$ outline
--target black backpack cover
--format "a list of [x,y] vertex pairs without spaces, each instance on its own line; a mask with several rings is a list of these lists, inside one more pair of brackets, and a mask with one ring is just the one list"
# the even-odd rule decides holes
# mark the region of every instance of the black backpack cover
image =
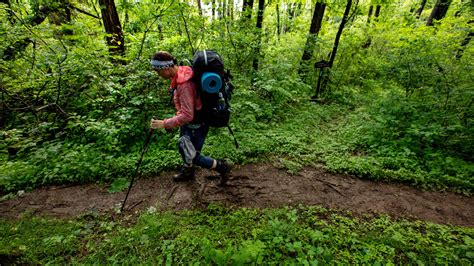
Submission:
[[[212,50],[202,50],[196,52],[193,59],[192,66],[194,74],[194,82],[196,83],[198,90],[198,95],[201,99],[203,106],[201,112],[201,119],[211,127],[227,127],[230,119],[230,104],[229,104],[233,90],[233,86],[230,82],[231,75],[228,70],[227,73],[224,68],[224,64],[222,59],[218,53]],[[221,86],[212,92],[207,91],[203,88],[202,79],[203,75],[208,75],[207,73],[217,74],[221,81]]]
[[[194,74],[193,78],[198,90],[198,97],[200,97],[202,102],[202,109],[199,113],[200,120],[212,127],[227,127],[234,139],[235,144],[237,148],[239,147],[238,143],[229,125],[230,115],[231,113],[230,102],[234,87],[229,80],[233,77],[228,70],[225,70],[223,61],[219,54],[212,50],[201,50],[196,52],[193,58],[192,66]],[[203,77],[212,75],[220,82],[211,85],[215,85],[212,91],[206,90],[203,86]]]

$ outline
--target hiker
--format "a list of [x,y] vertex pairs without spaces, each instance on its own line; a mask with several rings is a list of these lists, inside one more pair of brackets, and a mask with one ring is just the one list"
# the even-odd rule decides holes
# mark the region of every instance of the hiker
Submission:
[[175,116],[171,118],[162,120],[152,119],[150,124],[151,128],[156,129],[164,128],[168,130],[178,127],[180,128],[180,137],[178,141],[178,148],[183,160],[183,165],[179,174],[173,177],[174,181],[184,181],[193,180],[195,173],[194,165],[209,169],[215,169],[221,176],[221,183],[224,184],[227,180],[230,170],[230,166],[224,160],[218,160],[202,155],[201,151],[209,130],[209,125],[200,119],[200,111],[202,108],[202,103],[197,94],[196,84],[193,81],[193,71],[191,67],[187,66],[178,66],[176,58],[166,51],[159,51],[154,54],[151,61],[152,67],[160,77],[171,80],[171,84],[170,88],[173,95],[173,102],[177,111]]

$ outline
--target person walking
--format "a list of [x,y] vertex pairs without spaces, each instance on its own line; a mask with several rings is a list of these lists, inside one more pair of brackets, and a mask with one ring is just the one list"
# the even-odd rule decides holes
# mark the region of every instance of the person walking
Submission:
[[202,103],[200,98],[197,94],[196,84],[193,81],[193,71],[191,67],[187,66],[178,66],[176,58],[166,51],[159,51],[152,56],[151,63],[152,67],[160,77],[171,80],[171,84],[170,88],[173,95],[173,102],[177,112],[172,118],[162,120],[158,119],[152,119],[149,126],[154,129],[158,129],[163,128],[168,130],[178,127],[180,128],[180,137],[178,141],[178,149],[183,161],[183,165],[179,174],[173,177],[174,181],[186,181],[194,179],[195,173],[195,166],[199,166],[204,168],[216,170],[221,176],[221,185],[226,182],[231,169],[230,165],[223,160],[218,160],[202,155],[201,151],[208,133],[209,127],[200,117],[200,111],[202,108]]

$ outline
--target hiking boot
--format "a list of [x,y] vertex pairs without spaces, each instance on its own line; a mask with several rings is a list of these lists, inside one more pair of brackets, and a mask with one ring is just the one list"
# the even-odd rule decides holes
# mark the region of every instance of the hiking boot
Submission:
[[183,166],[179,174],[173,176],[173,180],[176,182],[188,181],[194,179],[195,170],[194,167],[187,167]]
[[227,181],[231,170],[231,166],[229,164],[222,160],[218,160],[217,163],[217,165],[215,169],[221,176],[221,185],[225,184]]

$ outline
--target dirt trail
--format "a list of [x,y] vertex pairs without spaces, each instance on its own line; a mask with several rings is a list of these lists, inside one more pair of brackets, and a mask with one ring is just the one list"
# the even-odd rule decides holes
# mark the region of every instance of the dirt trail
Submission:
[[[348,211],[355,214],[376,213],[384,213],[394,217],[416,219],[444,224],[450,224],[474,227],[474,198],[451,193],[422,191],[411,187],[399,184],[390,184],[359,179],[351,176],[328,173],[321,169],[305,168],[296,175],[290,175],[285,171],[269,165],[258,164],[235,167],[227,186],[218,186],[218,180],[207,179],[211,173],[207,170],[198,171],[196,180],[185,183],[174,183],[171,179],[172,172],[151,178],[136,180],[125,209],[129,212],[141,210],[154,206],[158,209],[168,209],[177,210],[199,206],[212,202],[216,202],[227,206],[246,207],[278,207],[297,204],[316,205]],[[104,213],[113,212],[115,206],[119,206],[127,191],[113,194],[108,193],[105,185],[90,184],[71,186],[56,186],[39,189],[16,198],[0,203],[0,211],[1,217],[15,218],[20,217],[26,213],[43,216],[66,217],[74,217],[88,213]]]

